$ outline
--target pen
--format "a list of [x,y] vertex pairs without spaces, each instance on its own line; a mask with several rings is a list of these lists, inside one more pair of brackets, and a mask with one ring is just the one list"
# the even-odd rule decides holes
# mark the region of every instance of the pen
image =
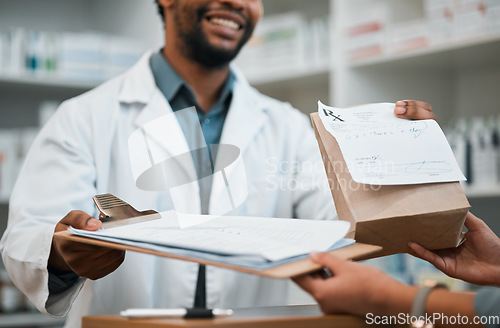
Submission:
[[120,315],[125,317],[132,318],[158,317],[181,318],[208,318],[230,316],[233,314],[233,310],[229,309],[221,309],[217,308],[211,309],[201,309],[193,308],[189,309],[183,308],[177,308],[173,309],[129,309],[120,312]]

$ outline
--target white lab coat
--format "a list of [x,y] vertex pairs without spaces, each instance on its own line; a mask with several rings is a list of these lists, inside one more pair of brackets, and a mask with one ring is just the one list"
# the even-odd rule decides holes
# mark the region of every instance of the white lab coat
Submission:
[[[151,209],[162,211],[171,209],[166,192],[143,191],[137,188],[131,171],[127,141],[132,132],[147,122],[173,111],[156,85],[149,64],[151,53],[147,53],[129,71],[84,94],[64,102],[36,139],[26,159],[11,197],[8,227],[0,243],[4,263],[14,283],[40,311],[56,316],[68,315],[67,327],[79,327],[82,315],[107,314],[134,307],[191,307],[193,303],[198,264],[127,252],[124,262],[116,271],[104,278],[94,281],[81,278],[78,284],[61,294],[49,296],[47,264],[55,224],[71,210],[80,209],[92,215],[97,215],[91,196],[111,192],[140,210]],[[315,138],[307,118],[289,105],[264,96],[250,86],[241,74],[237,73],[233,97],[220,142],[240,147],[248,181],[248,199],[232,214],[269,217],[294,217],[312,219],[330,219],[335,217],[335,212]],[[284,305],[287,299],[287,282],[263,278],[208,266],[207,271],[207,307],[238,307]],[[190,213],[200,213],[199,190],[195,184],[185,188],[183,197],[175,199],[177,210]],[[218,200],[225,186],[214,181],[211,197],[210,214],[219,214]],[[171,131],[171,137],[177,147],[187,147],[181,128]]]

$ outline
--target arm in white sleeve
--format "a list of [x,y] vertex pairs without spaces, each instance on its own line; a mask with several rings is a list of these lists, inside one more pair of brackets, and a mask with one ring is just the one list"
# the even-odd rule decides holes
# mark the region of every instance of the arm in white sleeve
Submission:
[[0,248],[5,266],[13,282],[41,312],[56,316],[65,316],[83,284],[84,278],[79,278],[70,288],[58,293],[49,293],[49,275],[47,267],[55,225],[69,212],[74,209],[79,209],[90,213],[94,211],[91,198],[96,193],[96,170],[92,152],[92,134],[89,113],[71,101],[63,104],[42,130],[34,142],[27,156],[11,196],[8,227],[0,243]]

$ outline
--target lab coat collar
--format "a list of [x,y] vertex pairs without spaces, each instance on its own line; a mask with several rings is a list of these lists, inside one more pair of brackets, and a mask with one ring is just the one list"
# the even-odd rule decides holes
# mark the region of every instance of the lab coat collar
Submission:
[[[242,153],[245,150],[256,134],[264,124],[267,118],[266,109],[260,102],[261,98],[256,90],[251,87],[241,71],[234,65],[231,66],[236,78],[234,84],[233,96],[229,111],[223,129],[220,144],[231,144],[238,147]],[[126,103],[141,103],[145,105],[136,119],[135,123],[137,127],[141,127],[146,123],[156,118],[173,112],[170,105],[163,96],[155,83],[153,74],[150,67],[149,61],[152,54],[151,50],[141,57],[137,64],[132,67],[126,74],[119,96],[120,101]],[[178,142],[182,143],[182,147],[187,151],[189,149],[185,138],[173,138]],[[184,136],[180,125],[178,131],[172,131],[174,136]]]
[[149,102],[156,88],[153,74],[150,68],[149,62],[152,55],[152,51],[147,51],[132,68],[125,73],[124,79],[118,98],[119,101],[123,103],[141,103],[145,104]]
[[240,151],[243,153],[258,132],[264,125],[267,119],[266,108],[261,102],[262,98],[255,89],[252,88],[240,70],[235,66],[231,66],[236,77],[232,101],[226,119],[222,133],[220,144],[231,144],[239,147]]
[[[250,86],[248,82],[237,68],[233,66],[236,77],[232,102],[223,129],[220,144],[230,144],[238,147],[240,151],[241,161],[230,166],[225,171],[229,185],[241,188],[247,188],[246,180],[242,175],[246,170],[239,165],[246,165],[243,161],[246,150],[257,135],[265,125],[268,119],[267,110],[265,105],[262,101],[263,97],[254,89]],[[221,200],[227,192],[225,179],[218,179],[214,178],[212,186],[209,209],[210,214],[221,215],[227,212]],[[219,157],[216,160],[216,168],[218,165]],[[222,155],[219,151],[218,157]],[[238,192],[233,189],[232,192]]]
[[[142,128],[148,123],[165,115],[174,114],[170,105],[156,85],[149,61],[152,55],[151,51],[143,55],[140,59],[125,75],[121,90],[119,96],[119,101],[124,104],[137,105],[141,108],[134,122],[136,128]],[[190,152],[189,147],[182,130],[177,120],[175,120],[171,123],[169,134],[172,137],[161,140],[163,149],[173,156]],[[196,181],[196,171],[193,162],[182,162],[181,169],[190,177],[189,181]],[[193,193],[197,186],[193,186]]]
[[[255,90],[251,87],[241,71],[237,66],[231,64],[231,69],[235,76],[233,99],[229,111],[224,127],[221,139],[221,143],[230,143],[238,146],[242,150],[246,147],[266,119],[265,109],[258,101],[260,98]],[[124,80],[118,98],[121,103],[138,103],[146,105],[145,106],[135,121],[136,126],[141,126],[155,118],[173,112],[171,107],[167,100],[162,96],[161,92],[156,85],[149,61],[153,53],[152,51],[147,51],[140,59],[125,75]]]
[[[150,51],[141,57],[141,59],[126,73],[118,99],[121,103],[142,105],[143,107],[134,122],[135,126],[139,128],[161,116],[174,113],[170,105],[156,85],[153,73],[150,66],[150,59],[154,52]],[[175,124],[175,129],[171,132],[173,137],[170,141],[175,149],[181,149],[188,153],[189,149],[181,128],[179,124]]]

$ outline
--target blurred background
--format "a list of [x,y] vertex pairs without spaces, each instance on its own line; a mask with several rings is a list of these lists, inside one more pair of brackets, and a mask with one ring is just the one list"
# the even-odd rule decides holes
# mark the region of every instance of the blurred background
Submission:
[[[375,102],[393,102],[403,99],[417,99],[431,103],[461,167],[468,179],[464,187],[475,214],[486,220],[496,233],[500,233],[500,218],[498,214],[500,195],[500,106],[498,100],[500,89],[500,0],[264,0],[265,15],[250,41],[236,61],[254,86],[268,95],[290,103],[307,114],[317,111],[317,100],[336,107]],[[163,42],[162,26],[153,0],[0,0],[0,235],[7,224],[8,199],[24,157],[39,129],[53,113],[61,101],[87,91],[130,67],[146,49],[159,49]],[[0,261],[0,327],[60,327],[64,322],[40,315],[11,283]],[[429,278],[441,280],[455,289],[472,289],[476,287],[443,276],[431,266],[408,255],[395,255],[367,262],[406,282],[416,283]],[[311,298],[294,287],[289,304],[313,303]]]

